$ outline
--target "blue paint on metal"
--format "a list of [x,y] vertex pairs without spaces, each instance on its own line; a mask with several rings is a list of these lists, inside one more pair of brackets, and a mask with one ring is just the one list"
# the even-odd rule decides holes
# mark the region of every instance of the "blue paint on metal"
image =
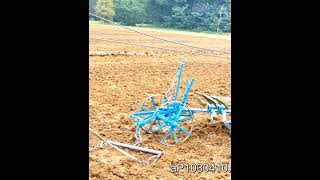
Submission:
[[[159,107],[156,106],[154,97],[151,95],[151,101],[153,109],[154,110],[150,110],[142,104],[141,107],[143,111],[131,114],[130,117],[134,118],[137,124],[136,129],[137,137],[140,133],[140,128],[145,126],[147,124],[151,123],[149,130],[156,131],[162,131],[166,127],[170,127],[163,138],[162,138],[161,142],[163,145],[171,132],[173,134],[173,138],[176,144],[180,144],[175,130],[177,129],[189,136],[190,132],[185,129],[178,124],[182,123],[192,119],[194,113],[209,113],[212,121],[215,121],[216,116],[224,114],[230,115],[232,110],[226,110],[224,106],[220,104],[214,99],[213,99],[208,96],[209,99],[216,103],[216,106],[207,102],[207,108],[203,109],[191,108],[186,108],[186,104],[190,90],[195,82],[195,79],[191,79],[191,81],[186,80],[186,88],[182,98],[181,102],[177,101],[179,93],[181,79],[184,66],[184,63],[180,63],[180,68],[176,71],[178,79],[174,100],[167,102],[167,98],[164,96],[161,103]],[[231,122],[224,120],[223,122],[227,128],[231,130]],[[157,122],[157,127],[153,128],[153,127]]]
[[195,81],[195,79],[192,79],[190,83],[186,85],[188,86],[187,87],[183,96],[181,104],[182,103],[184,105],[186,103],[188,96],[189,91],[190,93],[191,88],[193,85]]
[[170,128],[167,132],[164,137],[161,141],[162,145],[163,144],[168,136],[172,130],[172,128]]
[[180,144],[179,143],[176,132],[175,133],[175,129],[172,130],[172,131],[174,139],[176,144]]
[[177,128],[183,132],[187,135],[189,136],[191,134],[183,128],[176,124],[175,127],[176,128]]
[[177,100],[180,87],[181,78],[184,65],[184,63],[181,63],[180,66],[180,71],[178,75],[178,83],[176,89],[176,93],[174,97],[174,101],[176,101]]

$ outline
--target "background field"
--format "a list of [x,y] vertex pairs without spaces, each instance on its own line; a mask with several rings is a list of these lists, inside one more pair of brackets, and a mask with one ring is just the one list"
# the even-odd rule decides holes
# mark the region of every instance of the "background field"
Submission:
[[[185,80],[194,77],[196,81],[191,92],[208,93],[213,96],[231,96],[231,84],[230,35],[213,35],[201,33],[190,33],[174,31],[154,30],[147,28],[139,28],[140,31],[167,39],[197,46],[218,50],[224,52],[213,52],[203,51],[202,55],[187,53],[181,54],[164,50],[133,46],[128,44],[115,43],[92,39],[97,38],[134,43],[193,52],[194,49],[164,42],[140,35],[117,26],[107,25],[98,25],[90,22],[90,68],[89,72],[90,90],[90,126],[108,139],[126,143],[134,143],[134,137],[135,123],[128,116],[135,111],[142,100],[152,94],[163,93],[169,86],[176,70],[179,66],[178,59],[184,56],[189,60],[183,72],[182,83],[182,93],[185,86]],[[150,135],[143,134],[144,142],[141,146],[163,151],[163,156],[153,165],[142,165],[128,158],[110,147],[90,153],[90,180],[99,179],[118,179],[122,178],[131,179],[135,178],[164,179],[185,179],[189,178],[202,179],[230,179],[231,173],[188,173],[184,171],[174,174],[169,171],[170,166],[179,163],[212,163],[227,162],[231,164],[231,140],[227,132],[218,132],[211,122],[208,115],[195,114],[195,125],[190,140],[176,147],[166,147],[161,145]],[[201,107],[196,102],[193,94],[191,93],[188,102],[191,107]],[[100,142],[95,136],[89,135],[89,143],[92,147]],[[108,56],[98,56],[98,52],[113,52]],[[135,154],[143,159],[148,157],[143,154]]]

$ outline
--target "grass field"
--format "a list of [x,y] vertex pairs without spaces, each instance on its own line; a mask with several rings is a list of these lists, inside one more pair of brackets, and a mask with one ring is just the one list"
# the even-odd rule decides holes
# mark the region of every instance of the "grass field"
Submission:
[[[179,92],[184,92],[186,79],[196,78],[196,82],[192,88],[188,102],[189,107],[202,108],[195,99],[194,92],[205,93],[214,96],[231,96],[231,62],[230,58],[223,57],[218,53],[207,54],[177,53],[169,51],[135,46],[129,44],[115,43],[98,40],[93,38],[101,38],[110,40],[144,44],[160,47],[190,51],[194,49],[164,42],[140,35],[117,26],[109,25],[103,25],[90,22],[90,43],[89,50],[91,54],[89,58],[89,94],[90,98],[89,103],[90,118],[89,125],[107,139],[131,144],[135,142],[135,123],[128,115],[135,112],[140,102],[151,94],[162,93],[169,87],[176,70],[179,66],[178,60],[182,57],[187,58],[187,63],[183,73],[181,84],[183,89]],[[114,179],[215,179],[231,179],[231,173],[204,173],[190,173],[183,171],[176,173],[170,173],[170,166],[179,163],[223,163],[228,163],[231,169],[231,138],[226,130],[220,131],[214,127],[208,114],[196,114],[194,118],[194,128],[189,140],[179,146],[167,147],[160,144],[151,135],[144,133],[142,147],[163,151],[163,156],[153,165],[140,164],[132,160],[110,147],[95,152],[89,153],[89,172],[91,180]],[[223,51],[230,54],[231,46],[230,40],[226,38],[218,38],[213,35],[205,35],[205,33],[190,33],[175,31],[136,27],[141,31],[156,36],[185,43]],[[101,142],[96,137],[89,134],[89,145],[94,146]],[[141,158],[147,159],[147,155],[128,150],[128,152],[136,155]],[[98,52],[113,52],[109,55],[94,55]]]

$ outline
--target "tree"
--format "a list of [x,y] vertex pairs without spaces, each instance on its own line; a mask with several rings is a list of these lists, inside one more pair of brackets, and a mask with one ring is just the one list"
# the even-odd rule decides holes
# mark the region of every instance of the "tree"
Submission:
[[113,18],[114,21],[127,25],[134,25],[142,23],[152,24],[156,26],[182,29],[186,29],[194,31],[207,31],[216,32],[218,28],[219,32],[231,32],[231,0],[89,0],[89,11],[91,12],[109,19]]
[[115,13],[116,11],[114,18],[115,21],[121,22],[126,25],[136,25],[136,24],[144,22],[144,21],[146,14],[144,4],[144,0],[115,0]]
[[96,4],[96,0],[89,0],[89,11],[90,13],[94,13],[95,15]]
[[[96,12],[96,0],[89,0],[89,12],[95,14]],[[88,16],[91,18],[89,19],[96,20],[96,18],[92,16]]]
[[172,6],[173,8],[176,3],[175,0],[145,0],[145,10],[147,14],[146,18],[146,22],[160,26],[170,26],[170,24],[172,16]]
[[224,14],[225,14],[223,22],[224,23],[223,30],[225,32],[231,32],[231,0],[227,2],[227,6],[226,10]]
[[97,0],[96,5],[96,14],[100,16],[104,17],[108,19],[111,19],[115,14],[113,3],[113,0]]

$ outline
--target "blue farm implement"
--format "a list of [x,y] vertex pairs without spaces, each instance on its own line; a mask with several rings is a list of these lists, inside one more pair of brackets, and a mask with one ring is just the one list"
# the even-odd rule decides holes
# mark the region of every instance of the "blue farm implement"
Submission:
[[[219,122],[221,123],[231,131],[231,120],[227,117],[231,115],[231,109],[219,99],[206,95],[207,94],[201,95],[207,102],[205,104],[205,108],[201,109],[187,107],[188,95],[196,79],[187,80],[185,91],[180,102],[178,99],[182,74],[186,61],[182,60],[180,63],[180,67],[176,72],[171,86],[164,95],[159,94],[153,95],[147,98],[139,105],[138,111],[130,115],[136,121],[136,134],[137,144],[142,143],[141,129],[145,130],[148,133],[153,135],[160,143],[168,146],[181,144],[190,137],[194,124],[193,117],[195,113],[208,113],[212,121],[217,122],[218,120],[218,116],[220,117]],[[172,92],[174,87],[176,83],[175,92]]]
[[[157,160],[158,160],[163,153],[160,151],[139,147],[142,142],[141,129],[152,135],[162,144],[170,146],[180,144],[187,140],[190,136],[194,125],[193,117],[195,113],[205,113],[209,114],[212,121],[221,123],[231,131],[231,121],[227,119],[231,114],[231,109],[222,101],[215,97],[212,97],[205,94],[200,96],[208,102],[204,103],[200,100],[200,104],[206,107],[202,109],[194,108],[189,108],[187,105],[188,95],[196,79],[186,80],[186,87],[181,102],[178,99],[182,74],[186,61],[182,60],[180,63],[180,67],[177,71],[174,77],[171,85],[164,95],[161,94],[153,95],[143,100],[139,107],[138,111],[130,115],[135,120],[136,124],[135,136],[137,140],[134,144],[126,144],[106,139],[89,127],[90,132],[99,138],[102,142],[94,147],[89,148],[89,152],[93,152],[102,149],[107,145],[112,147],[126,156],[138,162],[142,163],[153,164]],[[125,148],[150,154],[153,155],[147,160],[142,160],[135,156],[134,156],[123,150]],[[221,117],[218,121],[217,117]]]

